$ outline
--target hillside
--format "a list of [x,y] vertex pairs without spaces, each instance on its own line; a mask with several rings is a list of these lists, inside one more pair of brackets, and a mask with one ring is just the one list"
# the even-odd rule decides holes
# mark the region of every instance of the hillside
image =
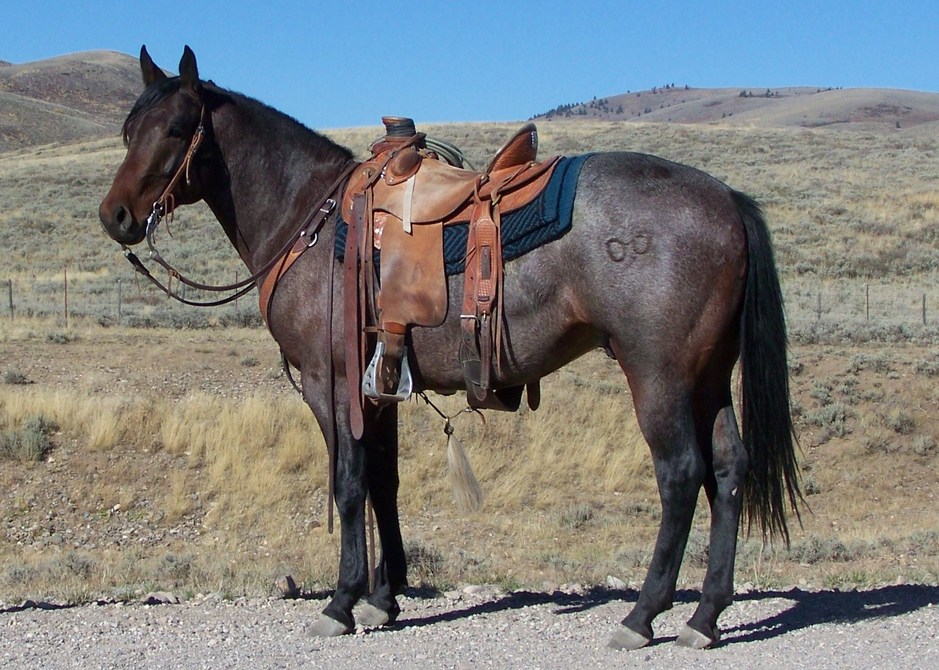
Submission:
[[[586,102],[563,104],[531,117],[535,121],[581,120],[665,122],[688,124],[706,123],[727,126],[831,128],[860,127],[914,128],[925,124],[929,129],[939,121],[939,93],[884,89],[837,89],[813,87],[760,87],[702,88],[670,84],[662,87],[598,98]],[[114,135],[140,90],[139,63],[135,56],[100,50],[65,55],[18,65],[0,59],[0,152],[53,143],[70,143]]]
[[141,90],[138,60],[130,56],[108,51],[91,51],[62,56],[29,63],[0,65],[0,152],[43,144],[79,141],[116,134],[127,112]]
[[767,88],[695,88],[670,86],[594,99],[588,102],[562,105],[534,117],[535,120],[580,119],[684,123],[719,123],[727,125],[750,125],[760,127],[838,127],[876,124],[897,127],[908,127],[939,120],[939,94],[914,91],[866,88],[850,89],[827,89],[807,87]]

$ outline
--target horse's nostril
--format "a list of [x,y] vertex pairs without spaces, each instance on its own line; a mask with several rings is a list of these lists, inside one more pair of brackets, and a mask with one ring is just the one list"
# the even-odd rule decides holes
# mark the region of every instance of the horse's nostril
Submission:
[[118,208],[115,214],[115,220],[118,225],[123,225],[127,217],[127,210],[122,206]]

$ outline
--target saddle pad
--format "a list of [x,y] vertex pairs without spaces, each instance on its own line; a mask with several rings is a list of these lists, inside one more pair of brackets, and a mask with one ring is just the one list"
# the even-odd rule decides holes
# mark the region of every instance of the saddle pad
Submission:
[[[570,230],[572,222],[572,213],[577,181],[582,165],[592,154],[561,158],[545,190],[529,204],[517,210],[502,215],[501,224],[503,256],[505,261],[516,259],[538,247],[560,238]],[[448,276],[464,272],[469,222],[446,224],[443,231],[445,272]],[[337,221],[335,244],[335,255],[338,260],[343,261],[348,224],[339,217]],[[379,253],[377,249],[373,259],[377,267],[379,261]]]

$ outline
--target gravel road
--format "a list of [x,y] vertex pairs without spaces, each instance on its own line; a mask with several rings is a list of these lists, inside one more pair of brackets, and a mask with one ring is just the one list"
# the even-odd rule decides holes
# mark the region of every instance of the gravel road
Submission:
[[0,607],[0,668],[65,668],[334,668],[598,668],[631,667],[674,670],[678,668],[794,668],[939,669],[939,586],[895,585],[861,591],[809,591],[798,589],[741,593],[719,621],[725,633],[720,647],[698,652],[671,644],[684,621],[691,615],[698,593],[680,591],[675,608],[658,619],[656,643],[635,653],[606,649],[608,636],[636,597],[635,591],[592,590],[564,593],[512,592],[472,588],[435,598],[414,590],[400,600],[403,612],[396,628],[363,632],[337,639],[312,638],[306,628],[326,603],[322,598],[222,600],[201,595],[181,604],[148,605],[111,603],[73,607],[36,603]]

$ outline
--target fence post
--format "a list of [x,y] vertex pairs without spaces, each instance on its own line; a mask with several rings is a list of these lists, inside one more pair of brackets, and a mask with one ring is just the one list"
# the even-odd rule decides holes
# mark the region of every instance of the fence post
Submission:
[[869,298],[869,284],[865,284],[865,321],[869,321],[870,317],[869,312],[870,303]]
[[118,324],[121,325],[122,319],[122,278],[117,278],[118,291],[117,316]]
[[64,307],[65,327],[67,331],[69,328],[69,318],[68,295],[68,288],[67,265],[64,269]]
[[14,319],[14,313],[13,290],[13,284],[12,279],[8,279],[8,301],[10,320],[13,321]]
[[822,310],[822,303],[821,290],[819,290],[817,294],[816,309],[816,321],[820,321]]

